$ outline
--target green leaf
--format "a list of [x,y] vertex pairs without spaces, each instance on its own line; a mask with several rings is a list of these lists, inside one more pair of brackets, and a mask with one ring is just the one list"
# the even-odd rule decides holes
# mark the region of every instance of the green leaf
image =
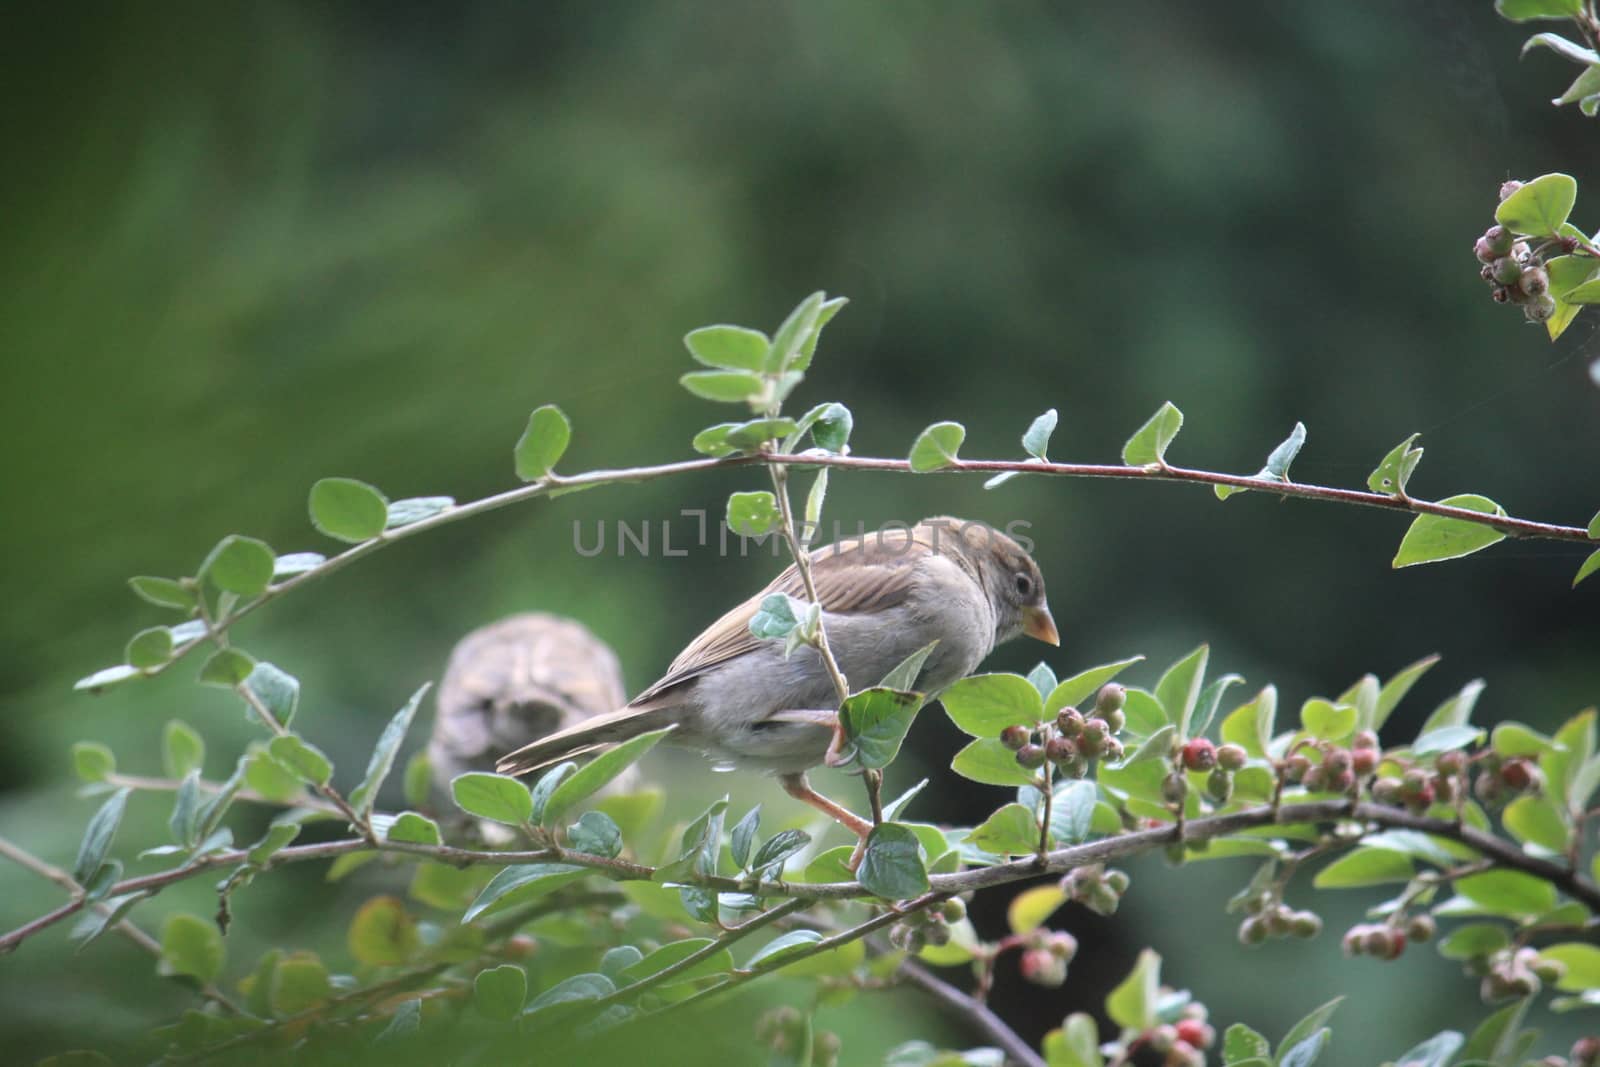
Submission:
[[473,1003],[478,1012],[491,1020],[501,1022],[508,1021],[519,1015],[527,998],[527,974],[521,967],[508,963],[478,972],[473,981],[474,996]]
[[299,681],[270,662],[259,662],[254,664],[244,683],[280,725],[287,727],[291,724],[298,707],[300,688]]
[[822,330],[848,301],[846,297],[835,297],[826,300],[821,304],[814,323],[809,333],[801,342],[798,353],[789,363],[790,370],[803,371],[810,367]]
[[1388,849],[1362,847],[1342,856],[1318,872],[1313,881],[1313,887],[1321,889],[1362,887],[1394,882],[1408,882],[1415,872],[1410,859],[1404,855]]
[[540,777],[531,789],[532,807],[531,821],[537,824],[543,824],[545,808],[551,795],[566,779],[576,772],[578,765],[575,761],[566,761],[553,767]]
[[270,998],[273,1014],[280,1018],[298,1015],[320,1005],[332,995],[333,987],[326,968],[313,953],[296,952],[281,960],[273,971]]
[[127,664],[120,664],[97,671],[76,681],[73,686],[74,690],[97,693],[110,686],[142,676],[142,672],[137,668]]
[[760,639],[785,639],[799,623],[808,608],[805,603],[783,593],[772,593],[763,599],[747,626],[751,634]]
[[1277,1062],[1281,1065],[1285,1062],[1286,1053],[1317,1033],[1331,1017],[1344,998],[1340,996],[1322,1005],[1297,1022],[1288,1032],[1280,1043]]
[[523,482],[532,482],[549,476],[567,449],[571,436],[571,425],[569,419],[560,408],[552,404],[544,404],[531,412],[525,429],[514,449],[515,473]]
[[392,896],[378,896],[368,900],[358,909],[347,930],[347,947],[357,962],[370,966],[394,966],[402,964],[415,955],[422,945],[415,921],[408,913],[402,901]]
[[1537,845],[1558,853],[1565,852],[1571,832],[1558,808],[1547,797],[1526,795],[1513,800],[1502,814],[1502,820],[1507,831],[1521,843]]
[[1023,936],[1039,928],[1069,899],[1057,883],[1032,887],[1017,894],[1013,897],[1007,908],[1007,917],[1009,929],[1014,935]]
[[781,959],[790,957],[822,940],[822,934],[812,930],[801,929],[788,932],[774,939],[752,955],[745,965],[746,970],[762,965],[770,969]]
[[352,543],[362,542],[380,536],[387,525],[389,504],[385,496],[374,487],[354,479],[335,477],[321,479],[313,485],[309,497],[309,513],[312,524],[321,533],[337,540]]
[[[1464,557],[1488,547],[1504,539],[1505,534],[1492,528],[1468,521],[1423,513],[1414,520],[1404,536],[1392,564],[1395,568]],[[1442,500],[1438,503],[1505,518],[1505,510],[1488,498],[1475,494],[1462,494]]]
[[1053,718],[1063,708],[1075,706],[1095,693],[1104,685],[1126,668],[1143,660],[1142,655],[1091,668],[1066,679],[1054,686],[1045,699],[1040,717],[1047,720]]
[[835,402],[828,402],[815,406],[802,417],[792,434],[784,442],[784,451],[792,451],[809,429],[816,446],[832,453],[843,454],[853,428],[853,415],[845,405]]
[[1438,951],[1444,958],[1460,961],[1489,955],[1509,945],[1511,940],[1504,926],[1487,923],[1470,923],[1459,926],[1440,942]]
[[1506,721],[1495,725],[1492,731],[1490,745],[1497,754],[1507,757],[1524,756],[1537,757],[1552,747],[1554,743],[1552,739],[1533,730],[1520,722]]
[[1472,745],[1482,737],[1484,731],[1478,728],[1466,725],[1448,725],[1429,730],[1417,739],[1411,746],[1411,751],[1414,756],[1426,756]]
[[395,529],[417,523],[447,511],[455,505],[454,498],[446,496],[408,498],[392,502],[388,509],[386,529]]
[[326,562],[326,556],[315,552],[299,552],[277,557],[274,567],[274,578],[286,578],[313,570]]
[[875,687],[852,694],[839,709],[839,720],[846,740],[851,747],[847,749],[860,766],[870,769],[886,767],[896,756],[914,717],[922,705],[922,698],[918,693]]
[[1050,827],[1052,839],[1061,844],[1077,844],[1087,840],[1091,832],[1098,793],[1094,781],[1078,780],[1069,782],[1057,789],[1053,798]]
[[1449,869],[1464,860],[1478,859],[1479,853],[1470,847],[1447,839],[1411,830],[1395,829],[1367,835],[1362,842],[1366,848],[1383,849]]
[[1562,977],[1556,980],[1556,988],[1568,992],[1579,992],[1600,987],[1600,947],[1580,942],[1566,942],[1549,946],[1540,950],[1541,959],[1556,961],[1564,965],[1566,969]]
[[1600,549],[1597,549],[1588,556],[1577,572],[1571,585],[1574,587],[1588,577],[1600,569]]
[[727,445],[740,451],[751,452],[757,451],[763,443],[779,439],[794,432],[798,424],[793,420],[786,417],[774,417],[757,419],[731,425],[720,439]]
[[1225,1065],[1233,1065],[1245,1060],[1254,1059],[1263,1059],[1270,1060],[1271,1050],[1270,1044],[1265,1037],[1245,1024],[1235,1023],[1228,1027],[1223,1036],[1223,1060]]
[[1176,724],[1179,738],[1190,738],[1190,723],[1200,694],[1209,655],[1209,645],[1202,644],[1167,670],[1155,686],[1154,695],[1161,706],[1168,721]]
[[130,667],[142,671],[158,668],[171,659],[174,646],[174,630],[163,626],[141,630],[128,640],[123,654]]
[[1483,1021],[1472,1034],[1462,1051],[1462,1062],[1458,1067],[1480,1067],[1516,1063],[1523,1058],[1519,1053],[1526,1051],[1527,1045],[1523,1039],[1532,1035],[1532,1031],[1523,1031],[1522,1024],[1533,998],[1522,998],[1496,1012]]
[[995,738],[1009,725],[1033,725],[1044,719],[1044,702],[1037,690],[1027,679],[1015,674],[993,673],[970,676],[957,682],[941,693],[940,700],[953,723],[969,735],[980,738]]
[[1023,448],[1029,455],[1041,461],[1047,461],[1046,453],[1050,437],[1057,425],[1058,415],[1056,409],[1051,408],[1033,420],[1021,440]]
[[587,811],[580,816],[576,823],[569,827],[567,833],[568,840],[572,847],[578,851],[612,859],[621,852],[623,843],[621,830],[610,816],[598,811]]
[[750,870],[759,876],[780,873],[784,863],[809,845],[812,839],[810,834],[796,829],[789,829],[780,832],[767,840],[757,849],[750,863]]
[[[617,976],[620,981],[631,984],[644,980],[713,945],[711,938],[689,938],[663,944],[658,948],[622,969]],[[673,976],[669,984],[701,979],[733,970],[734,963],[731,954],[726,949],[714,953]]]
[[545,826],[553,823],[573,807],[604,787],[634,764],[667,735],[673,729],[669,727],[634,737],[602,753],[558,784],[547,800],[541,818]]
[[134,593],[147,602],[157,606],[175,609],[187,612],[193,610],[196,605],[196,596],[191,590],[178,581],[162,577],[144,576],[129,578],[129,584]]
[[760,396],[765,386],[760,375],[742,371],[701,371],[685,374],[679,380],[683,387],[696,396],[711,401],[733,403],[749,401]]
[[759,829],[762,805],[758,804],[736,823],[731,832],[730,845],[730,853],[735,865],[741,870],[747,869],[754,842]]
[[163,731],[163,765],[166,776],[173,778],[182,778],[193,770],[198,770],[203,764],[205,749],[204,741],[195,730],[180,720],[168,720]]
[[461,919],[463,923],[470,922],[493,907],[524,901],[543,895],[584,876],[588,870],[573,865],[556,863],[539,863],[504,867],[494,876],[465,911]]
[[246,762],[245,785],[271,802],[286,802],[295,797],[301,790],[301,783],[267,755],[265,744],[251,746],[243,758]]
[[1048,698],[1058,685],[1059,681],[1052,668],[1046,663],[1041,661],[1030,670],[1026,677],[1029,682],[1040,692],[1042,698]]
[[738,370],[759,372],[764,369],[770,347],[768,337],[760,331],[732,325],[711,325],[694,330],[685,335],[684,342],[694,360],[707,366],[727,370]]
[[991,785],[1010,786],[1032,785],[1036,779],[1036,772],[1023,768],[1017,763],[1014,752],[1003,745],[997,737],[975,739],[959,752],[951,762],[951,770],[971,780]]
[[1512,22],[1520,22],[1538,19],[1566,19],[1579,17],[1582,13],[1582,0],[1496,0],[1495,9],[1500,16]]
[[208,579],[219,589],[237,594],[242,597],[253,597],[264,591],[271,581],[274,573],[275,554],[265,542],[240,535],[229,535],[215,546],[200,567],[199,575]]
[[197,679],[201,684],[227,688],[232,688],[240,684],[250,677],[256,666],[255,661],[247,654],[235,648],[222,648],[212,654],[202,666]]
[[874,828],[869,836],[857,876],[862,886],[875,895],[887,900],[902,900],[928,892],[929,885],[916,834],[906,825],[894,823],[882,823]]
[[[468,772],[454,778],[451,783],[452,796],[457,806],[469,814],[507,825],[518,826],[530,821],[533,813],[533,801],[528,789],[517,778],[485,772]],[[546,810],[547,821],[553,818]]]
[[[1303,423],[1297,422],[1289,436],[1272,450],[1263,468],[1252,477],[1257,480],[1285,484],[1290,482],[1288,475],[1289,467],[1306,440],[1306,429]],[[1218,484],[1213,487],[1216,496],[1223,501],[1235,493],[1248,491],[1245,487]]]
[[1498,869],[1464,877],[1454,883],[1457,893],[1479,905],[1490,913],[1512,917],[1532,917],[1540,915],[1554,907],[1558,898],[1555,888],[1543,880],[1520,871]]
[[1548,48],[1564,58],[1581,65],[1589,65],[1600,61],[1600,55],[1593,51],[1557,34],[1547,32],[1534,35],[1524,42],[1520,54],[1524,56],[1532,49],[1538,47]]
[[1224,743],[1240,744],[1253,757],[1262,758],[1266,757],[1273,733],[1277,699],[1275,686],[1269,685],[1261,690],[1252,701],[1237,708],[1225,718],[1220,729],[1220,734]]
[[321,751],[295,734],[275,736],[268,744],[268,752],[275,762],[302,780],[316,786],[326,785],[332,775],[332,764]]
[[349,795],[349,802],[358,814],[365,815],[371,811],[377,794],[389,774],[416,712],[431,683],[424,683],[411,696],[406,703],[391,719],[382,733],[371,755],[362,781]]
[[1105,1004],[1106,1013],[1118,1025],[1130,1030],[1141,1031],[1148,1029],[1156,1024],[1159,997],[1161,956],[1148,948],[1141,951],[1132,971],[1107,997]]
[[760,537],[781,528],[782,515],[774,495],[770,490],[749,492],[737,492],[730,495],[727,502],[726,521],[730,530],[743,537]]
[[186,774],[175,793],[173,812],[169,819],[169,827],[174,839],[181,844],[192,847],[198,842],[199,788],[199,772],[196,768]]
[[933,423],[923,430],[916,439],[909,454],[910,469],[916,473],[925,473],[948,468],[958,463],[958,451],[965,437],[965,428],[959,423],[951,421]]
[[1337,706],[1323,699],[1314,698],[1306,701],[1301,710],[1301,724],[1306,733],[1318,739],[1337,741],[1349,736],[1356,730],[1357,710],[1350,706]]
[[71,752],[75,773],[81,781],[88,783],[102,782],[115,772],[116,764],[114,752],[107,746],[97,742],[79,741],[72,746]]
[[1420,433],[1413,433],[1388,453],[1369,476],[1367,483],[1372,492],[1393,495],[1403,494],[1410,477],[1421,459],[1425,449],[1412,447]]
[[1033,812],[1020,803],[1010,803],[994,812],[966,838],[967,842],[983,851],[997,855],[1023,855],[1037,852],[1040,842],[1040,828]]
[[1190,724],[1190,732],[1192,736],[1204,736],[1214,717],[1222,697],[1229,688],[1244,681],[1240,675],[1230,673],[1217,678],[1207,685],[1198,698]]
[[879,688],[903,691],[916,691],[916,681],[927,658],[938,645],[938,640],[934,640],[912,653],[887,674],[878,684]]
[[1544,175],[1528,182],[1500,203],[1496,211],[1496,221],[1515,233],[1532,236],[1555,236],[1570,214],[1575,202],[1577,187],[1576,180],[1565,174],[1556,173]]
[[73,870],[74,880],[84,885],[93,877],[107,857],[125,811],[127,799],[131,792],[129,788],[122,788],[113,793],[96,812],[87,824],[84,836],[80,844]]
[[1164,465],[1164,458],[1167,448],[1178,433],[1183,423],[1183,414],[1168,400],[1126,443],[1122,452],[1122,458],[1125,465],[1139,467],[1153,465]]
[[423,749],[413,754],[407,762],[402,775],[403,795],[406,805],[415,808],[427,806],[432,780],[432,769],[427,751]]
[[300,823],[291,821],[271,823],[262,838],[247,851],[247,860],[254,867],[266,867],[274,854],[294,841],[302,828]]
[[1420,678],[1424,674],[1439,661],[1439,655],[1430,655],[1405,667],[1384,683],[1380,690],[1372,729],[1377,730],[1382,726],[1398,704]]
[[392,842],[437,845],[441,843],[442,839],[439,827],[432,819],[413,811],[405,811],[397,815],[389,826],[385,835],[386,840]]
[[1150,735],[1135,748],[1124,760],[1120,767],[1127,767],[1167,756],[1172,750],[1177,727],[1169,723]]
[[811,294],[798,304],[774,334],[765,365],[768,372],[779,373],[792,369],[803,370],[810,360],[809,352],[802,358],[803,348],[820,324],[825,294],[819,291]]
[[1292,1046],[1280,1056],[1278,1061],[1279,1067],[1308,1067],[1318,1059],[1331,1038],[1331,1031],[1325,1027]]
[[1046,1033],[1042,1047],[1046,1060],[1046,1067],[1104,1067],[1105,1060],[1099,1050],[1098,1028],[1093,1018],[1082,1012],[1068,1015],[1061,1028]]
[[718,458],[733,454],[740,450],[727,441],[729,434],[744,424],[732,422],[723,422],[708,427],[698,432],[691,441],[692,447],[698,452]]
[[158,968],[161,974],[190,976],[207,983],[216,979],[221,972],[225,958],[225,949],[221,934],[214,923],[193,914],[177,913],[168,917],[163,925],[161,939],[161,955]]
[[[1548,260],[1545,266],[1549,279],[1549,293],[1556,301],[1556,311],[1545,323],[1551,340],[1557,339],[1571,323],[1585,303],[1591,302],[1579,289],[1594,289],[1594,299],[1600,299],[1600,287],[1585,286],[1595,275],[1600,274],[1600,263],[1588,256],[1566,255]],[[1600,67],[1590,67],[1578,78],[1579,83],[1590,79],[1600,91]]]

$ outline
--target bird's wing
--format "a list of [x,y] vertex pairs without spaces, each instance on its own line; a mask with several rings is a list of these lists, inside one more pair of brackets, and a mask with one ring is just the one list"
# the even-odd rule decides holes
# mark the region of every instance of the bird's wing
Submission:
[[[862,614],[885,610],[904,602],[911,592],[910,568],[932,550],[918,528],[908,540],[903,531],[867,535],[817,550],[811,554],[812,574],[823,609],[832,614]],[[663,677],[639,694],[629,706],[642,706],[717,665],[758,648],[763,641],[750,633],[749,623],[765,596],[782,592],[805,600],[804,586],[796,567],[791,564],[762,590],[721,617],[698,636],[679,654]]]

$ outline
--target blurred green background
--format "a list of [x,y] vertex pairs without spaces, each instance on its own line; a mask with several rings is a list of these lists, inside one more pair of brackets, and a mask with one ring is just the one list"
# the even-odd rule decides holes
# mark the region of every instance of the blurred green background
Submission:
[[[1594,123],[1549,105],[1572,71],[1545,52],[1517,64],[1523,30],[1496,20],[1488,3],[810,3],[35,5],[11,9],[0,325],[8,508],[0,544],[10,575],[0,650],[0,832],[67,866],[93,804],[67,784],[71,741],[105,740],[130,772],[158,773],[161,724],[180,715],[209,737],[208,775],[222,776],[251,732],[228,694],[193,687],[193,665],[96,699],[71,691],[72,679],[118,659],[127,634],[165,619],[126,591],[127,575],[189,573],[222,534],[253,533],[282,551],[333,548],[307,526],[304,494],[324,474],[366,478],[390,494],[477,497],[513,485],[509,451],[533,405],[559,402],[576,425],[569,470],[684,458],[694,431],[728,414],[678,390],[687,329],[722,320],[771,328],[811,289],[850,296],[793,405],[840,399],[855,411],[858,454],[902,455],[926,422],[963,420],[969,456],[1020,456],[1016,437],[1043,407],[1061,410],[1053,456],[1104,462],[1164,399],[1187,413],[1178,463],[1250,472],[1299,419],[1311,429],[1298,479],[1357,486],[1389,446],[1416,430],[1427,450],[1414,493],[1484,492],[1518,515],[1581,524],[1597,501],[1593,321],[1584,317],[1558,345],[1488,298],[1469,251],[1505,178],[1565,169],[1581,182],[1576,222],[1600,225]],[[1600,583],[1567,589],[1582,554],[1571,546],[1504,544],[1466,561],[1393,573],[1387,566],[1405,523],[1393,515],[1175,486],[1027,479],[987,493],[977,479],[835,476],[829,516],[852,526],[942,513],[1031,524],[1065,645],[1047,658],[1061,672],[1139,652],[1158,664],[1209,640],[1215,667],[1279,685],[1288,707],[1436,651],[1445,657],[1394,723],[1402,731],[1470,677],[1489,680],[1478,721],[1514,716],[1546,727],[1597,698]],[[674,520],[678,543],[751,472],[602,490],[511,510],[410,541],[252,617],[238,636],[304,680],[303,730],[352,774],[388,715],[470,628],[516,609],[576,616],[619,649],[631,692],[649,682],[693,633],[772,574],[770,558],[578,556],[573,524]],[[1002,977],[996,1001],[1028,1036],[1098,1002],[1146,943],[1166,953],[1168,981],[1194,987],[1221,1024],[1241,1019],[1273,1035],[1335,993],[1349,992],[1333,1058],[1366,1064],[1479,1015],[1475,984],[1428,950],[1389,966],[1340,958],[1336,938],[1369,896],[1326,900],[1329,929],[1316,943],[1241,951],[1220,905],[1250,870],[1230,861],[1174,873],[1153,859],[1131,864],[1135,889],[1112,921],[1069,908],[1059,919],[1085,941],[1067,988],[1045,992]],[[109,937],[74,959],[59,927],[0,962],[0,1033],[21,1060],[73,1044],[117,1042],[189,1003],[130,947]],[[229,941],[231,982],[265,945],[322,946],[337,964],[348,913],[383,877],[326,888],[309,865],[241,892]],[[918,1032],[969,1045],[910,996],[824,1013],[853,1065]],[[656,757],[646,770],[673,781],[675,810],[718,792],[783,805],[768,781],[708,775],[693,757]],[[970,824],[1003,797],[944,775],[912,814]],[[890,790],[949,759],[958,737],[937,713],[923,718]],[[11,927],[60,900],[53,886],[0,865],[0,921]],[[165,802],[136,797],[118,852],[161,839]],[[214,906],[204,879],[141,907],[140,921]],[[753,1056],[746,1000],[730,1005],[728,1063]],[[1043,649],[1016,643],[990,662],[1025,670]],[[974,909],[985,933],[1002,928],[1002,893]]]

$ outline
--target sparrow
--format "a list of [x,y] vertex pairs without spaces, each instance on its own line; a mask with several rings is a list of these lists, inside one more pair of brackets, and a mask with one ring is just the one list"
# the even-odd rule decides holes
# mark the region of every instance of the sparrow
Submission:
[[627,700],[621,670],[614,651],[579,622],[547,613],[521,613],[479,627],[462,638],[453,648],[437,694],[435,720],[427,751],[434,790],[439,798],[449,798],[451,781],[463,772],[491,770],[499,754],[616,708]]
[[[1053,645],[1060,644],[1038,565],[1014,539],[980,522],[934,516],[911,527],[864,533],[808,553],[825,632],[836,663],[854,691],[875,685],[898,664],[930,643],[935,645],[920,669],[914,688],[931,698],[972,671],[997,645],[1024,634]],[[838,694],[817,649],[805,644],[786,656],[785,641],[752,635],[749,625],[764,598],[776,592],[807,600],[803,580],[793,563],[762,590],[722,616],[683,649],[665,675],[622,707],[559,730],[501,758],[496,770],[514,777],[651,732],[670,728],[669,741],[701,750],[721,769],[757,770],[776,775],[788,794],[824,812],[865,840],[872,824],[813,790],[805,773],[839,751]]]

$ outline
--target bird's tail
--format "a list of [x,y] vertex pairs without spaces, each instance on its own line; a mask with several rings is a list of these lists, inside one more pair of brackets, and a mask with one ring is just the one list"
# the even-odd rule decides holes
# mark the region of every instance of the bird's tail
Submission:
[[604,749],[642,734],[675,725],[673,707],[647,705],[629,706],[592,717],[532,742],[498,760],[495,770],[503,775],[520,776],[558,762]]

